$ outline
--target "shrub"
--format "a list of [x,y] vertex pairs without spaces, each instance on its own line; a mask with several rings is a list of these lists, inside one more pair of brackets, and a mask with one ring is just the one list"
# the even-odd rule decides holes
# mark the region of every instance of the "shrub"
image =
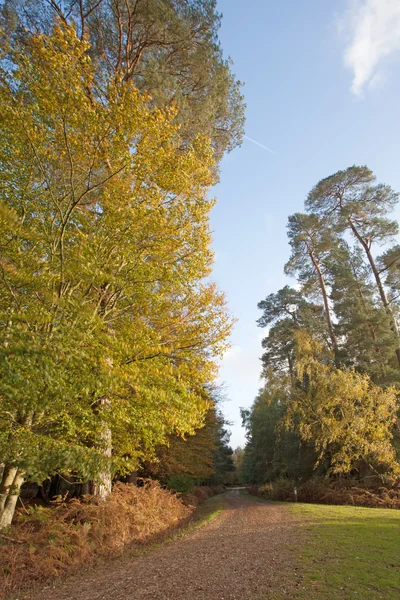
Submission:
[[[371,507],[396,508],[400,510],[400,482],[389,488],[382,486],[378,481],[365,483],[353,479],[341,479],[331,480],[321,477],[314,477],[298,485],[298,501],[306,503],[315,503],[339,505],[349,505]],[[282,479],[259,487],[257,491],[250,491],[270,500],[293,501],[295,482]]]
[[197,506],[212,496],[224,492],[225,490],[224,486],[220,485],[218,486],[197,486],[193,488],[189,494],[182,495],[182,501],[188,506],[196,507]]
[[185,494],[189,494],[194,486],[194,480],[189,476],[185,474],[175,474],[168,479],[167,484],[168,489],[180,493]]
[[294,490],[296,486],[295,482],[291,480],[287,479],[278,479],[272,483],[266,484],[259,488],[260,494],[270,500],[277,501],[294,501],[295,499]]

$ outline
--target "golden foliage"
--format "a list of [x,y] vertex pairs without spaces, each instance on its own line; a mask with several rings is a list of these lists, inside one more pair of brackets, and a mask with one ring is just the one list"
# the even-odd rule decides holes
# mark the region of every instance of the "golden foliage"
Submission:
[[[215,377],[217,360],[224,350],[231,325],[223,294],[205,279],[210,273],[213,258],[208,214],[215,202],[207,196],[213,180],[213,152],[209,140],[198,136],[189,147],[183,144],[172,111],[159,111],[130,83],[121,84],[118,78],[105,82],[103,90],[94,79],[94,67],[88,54],[88,43],[77,38],[74,29],[58,23],[50,35],[32,35],[23,49],[8,50],[13,67],[0,72],[0,139],[0,243],[1,253],[0,335],[6,349],[1,357],[4,385],[0,391],[0,446],[7,463],[17,462],[28,475],[37,479],[69,465],[63,458],[72,446],[101,450],[101,431],[106,425],[112,433],[114,467],[121,471],[133,468],[171,433],[192,433],[201,425],[209,405],[201,390]],[[74,456],[74,468],[90,478],[89,463]],[[15,433],[23,428],[26,443],[20,445]],[[109,398],[101,411],[93,409],[103,397]]]
[[328,460],[330,464],[330,472],[334,474],[347,473],[364,463],[376,472],[384,472],[389,477],[394,477],[399,474],[399,468],[394,447],[391,442],[396,421],[398,404],[396,390],[390,387],[385,389],[372,383],[368,375],[359,373],[351,369],[338,369],[333,367],[323,352],[322,346],[304,331],[300,331],[297,337],[297,371],[298,383],[293,387],[287,407],[285,422],[287,427],[295,427],[304,441],[311,442],[315,447],[321,460]]

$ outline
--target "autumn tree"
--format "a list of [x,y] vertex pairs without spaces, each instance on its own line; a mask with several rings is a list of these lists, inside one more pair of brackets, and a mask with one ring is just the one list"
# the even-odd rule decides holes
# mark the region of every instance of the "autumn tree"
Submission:
[[307,386],[302,388],[297,387],[292,389],[287,411],[284,418],[287,427],[298,431],[302,439],[313,444],[318,455],[318,461],[325,460],[329,465],[329,474],[346,474],[360,469],[364,463],[375,473],[394,479],[400,472],[395,450],[392,444],[393,428],[397,419],[397,397],[395,388],[383,388],[373,384],[367,374],[360,374],[350,369],[337,369],[320,359],[324,353],[319,343],[314,340],[304,331],[297,335],[297,368],[299,380],[304,380],[307,376]]
[[209,405],[203,391],[216,374],[216,358],[223,351],[230,326],[223,295],[205,279],[212,267],[208,216],[213,203],[206,193],[213,180],[213,151],[208,140],[198,137],[184,151],[172,110],[165,112],[149,105],[149,98],[134,87],[133,82],[109,81],[105,91],[98,88],[88,42],[80,40],[73,29],[60,22],[49,35],[30,36],[23,47],[7,46],[3,49],[0,94],[2,107],[0,161],[1,269],[0,320],[1,340],[0,441],[4,467],[0,494],[9,509],[2,512],[2,526],[9,524],[19,487],[26,477],[39,481],[59,469],[72,469],[83,478],[95,477],[105,494],[110,488],[112,470],[131,470],[172,432],[193,433],[202,422]]
[[98,85],[103,88],[108,81],[117,79],[125,83],[131,82],[139,89],[149,94],[154,105],[163,109],[175,108],[174,121],[180,125],[181,143],[186,147],[195,140],[198,133],[208,137],[215,151],[215,158],[221,159],[225,151],[232,149],[241,142],[244,123],[244,104],[241,87],[231,70],[231,61],[224,59],[218,36],[221,18],[216,9],[216,1],[210,0],[6,0],[3,9],[3,26],[11,39],[24,44],[32,33],[42,32],[48,34],[57,19],[74,26],[80,39],[89,41],[87,52],[93,60],[94,76]]

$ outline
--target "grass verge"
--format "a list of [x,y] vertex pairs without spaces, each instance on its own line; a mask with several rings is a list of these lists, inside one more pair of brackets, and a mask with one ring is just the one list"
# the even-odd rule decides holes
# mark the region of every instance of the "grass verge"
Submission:
[[400,596],[400,511],[395,510],[357,507],[304,504],[292,504],[290,509],[298,526],[303,529],[302,541],[299,547],[294,550],[299,566],[302,581],[295,597],[310,600],[354,600],[358,598],[365,600],[398,600]]

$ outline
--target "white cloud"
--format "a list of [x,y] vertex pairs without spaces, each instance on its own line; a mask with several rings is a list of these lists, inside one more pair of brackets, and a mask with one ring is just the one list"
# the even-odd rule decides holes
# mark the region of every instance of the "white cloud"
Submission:
[[400,0],[350,0],[350,8],[339,21],[340,28],[349,34],[349,42],[344,54],[344,65],[353,71],[353,78],[351,89],[355,95],[362,96],[365,88],[373,89],[382,85],[386,77],[382,71],[382,60],[400,50]]

